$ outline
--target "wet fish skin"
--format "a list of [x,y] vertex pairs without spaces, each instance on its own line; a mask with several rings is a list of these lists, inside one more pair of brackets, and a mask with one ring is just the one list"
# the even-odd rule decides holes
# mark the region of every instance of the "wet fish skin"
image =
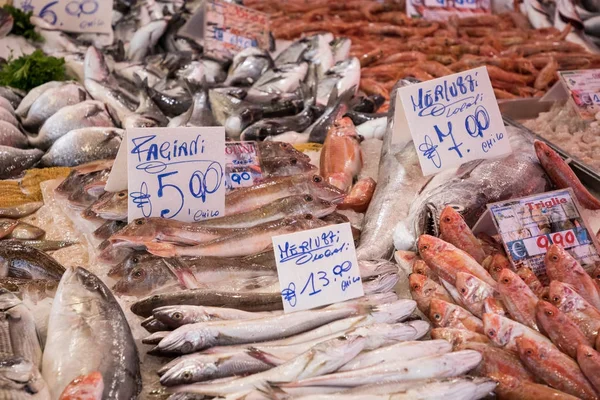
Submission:
[[58,400],[101,400],[104,389],[104,384],[102,374],[96,370],[92,372],[75,378],[64,390],[61,394]]
[[114,234],[127,225],[126,221],[107,221],[93,232],[93,236],[98,239],[103,240],[107,239]]
[[496,291],[489,285],[473,275],[461,271],[456,274],[456,287],[463,304],[467,309],[469,311],[479,318],[483,317],[484,309],[484,304],[487,299],[495,300]]
[[354,179],[358,176],[363,165],[363,155],[359,139],[352,121],[347,118],[343,118],[336,121],[330,128],[321,151],[320,160],[320,172],[324,177],[327,182],[346,192],[351,188]]
[[54,251],[71,246],[78,243],[78,242],[56,240],[29,240],[25,239],[21,240],[17,239],[11,239],[17,241],[22,244],[32,247],[44,252]]
[[509,351],[517,352],[517,347],[516,340],[519,338],[528,338],[534,341],[547,345],[553,346],[552,342],[542,334],[520,323],[498,314],[487,313],[483,315],[483,322],[485,334],[492,343]]
[[460,328],[470,330],[477,333],[484,334],[484,327],[482,321],[469,312],[458,305],[434,298],[431,300],[430,305],[429,318],[436,327]]
[[439,277],[437,275],[423,260],[419,259],[418,259],[413,262],[412,269],[412,273],[421,275],[425,276],[434,281],[437,282],[439,281]]
[[499,374],[493,377],[499,384],[496,389],[496,393],[504,398],[509,398],[523,400],[549,399],[556,400],[577,400],[579,398],[552,388],[548,385],[535,383],[504,374]]
[[21,218],[32,214],[44,205],[43,202],[30,202],[28,203],[11,207],[0,207],[0,217],[5,218]]
[[143,265],[147,262],[157,262],[158,257],[152,255],[144,251],[135,251],[108,271],[107,275],[112,278],[119,278],[124,276],[139,265]]
[[301,82],[305,79],[308,71],[308,65],[304,62],[281,64],[263,74],[253,85],[253,89],[275,94],[288,93],[295,91],[299,87]]
[[590,341],[594,341],[600,331],[600,312],[575,291],[573,287],[567,284],[557,281],[551,281],[548,295],[549,301],[572,320],[586,336]]
[[6,122],[16,127],[20,126],[18,121],[12,112],[6,109],[1,107],[1,104],[0,106],[0,121]]
[[452,303],[453,301],[451,297],[443,286],[430,279],[423,275],[415,274],[411,274],[409,277],[409,283],[411,292],[413,299],[417,302],[417,306],[421,312],[428,316],[429,313],[430,303],[433,298],[437,298]]
[[418,247],[419,253],[423,259],[439,276],[453,285],[455,285],[456,277],[456,272],[461,271],[472,274],[494,288],[496,288],[497,284],[485,269],[467,253],[440,239],[429,235],[420,235],[418,242]]
[[245,141],[263,141],[268,137],[277,136],[289,131],[303,131],[313,123],[316,117],[315,109],[309,104],[305,104],[305,108],[300,113],[290,116],[274,118],[267,118],[260,120],[244,129],[241,134],[240,140]]
[[50,399],[50,395],[48,392],[48,388],[37,367],[29,360],[15,356],[8,356],[0,360],[0,379],[2,382],[2,388],[0,392],[4,398],[13,400],[40,399]]
[[539,330],[536,321],[536,305],[538,302],[538,298],[516,273],[507,268],[500,271],[497,287],[504,304],[512,317],[516,321],[522,323],[535,330]]
[[123,136],[124,131],[120,129],[105,127],[93,127],[87,128],[77,129],[70,131],[56,140],[47,151],[40,161],[40,166],[46,167],[55,166],[65,166],[69,167],[83,164],[97,160],[115,158]]
[[151,333],[160,332],[164,332],[170,330],[169,327],[157,319],[152,316],[147,318],[143,321],[142,320],[141,326],[147,331]]
[[562,247],[552,244],[548,250],[544,260],[546,267],[546,273],[550,279],[560,281],[572,285],[579,294],[591,304],[598,309],[600,309],[600,295],[599,290],[590,276],[576,260],[565,250]]
[[446,206],[442,211],[440,218],[440,238],[450,243],[471,255],[480,265],[486,256],[480,241],[475,236],[460,214],[455,209],[450,206]]
[[526,366],[531,371],[538,377],[554,388],[584,399],[597,399],[597,394],[578,366],[576,362],[558,350],[554,345],[546,343],[542,343],[523,337],[518,337],[516,341],[520,359]]
[[366,212],[371,201],[376,187],[376,182],[371,177],[361,179],[357,182],[353,186],[343,202],[338,205],[339,210],[351,209],[358,213],[362,213]]
[[26,118],[28,112],[32,105],[37,99],[40,96],[47,90],[53,88],[60,87],[66,83],[62,81],[50,81],[30,90],[27,94],[22,100],[19,104],[15,111],[16,115],[18,115],[21,119]]
[[28,147],[28,143],[27,138],[19,129],[19,128],[12,124],[3,120],[0,120],[0,145],[5,146],[14,147],[24,149]]
[[19,149],[12,147],[0,145],[0,179],[5,179],[14,177],[20,174],[24,171],[31,168],[40,160],[44,153],[38,149]]
[[155,20],[148,24],[137,30],[132,38],[131,38],[127,52],[127,59],[134,61],[143,61],[149,50],[155,46],[167,28],[167,21],[163,20]]
[[14,355],[31,361],[38,369],[41,365],[42,355],[42,349],[39,341],[34,318],[30,310],[24,304],[20,304],[5,312],[8,320],[13,353]]
[[170,306],[160,307],[153,310],[153,315],[156,319],[172,329],[177,328],[183,325],[201,322],[207,322],[217,320],[239,320],[254,319],[266,316],[270,313],[255,313],[232,309],[215,307],[180,305]]
[[69,82],[57,87],[46,90],[40,95],[30,107],[26,117],[22,122],[26,130],[33,132],[38,130],[48,118],[65,106],[73,105],[87,100],[89,96],[83,87],[77,83],[73,82]]
[[273,61],[268,52],[254,47],[249,47],[235,54],[227,79],[226,79],[223,85],[234,86],[249,86],[254,84],[265,72],[273,66]]
[[[58,396],[68,384],[84,370],[101,372],[104,383],[103,399],[125,400],[136,397],[141,390],[141,378],[138,352],[130,328],[119,305],[110,291],[99,278],[82,268],[66,270],[60,284],[53,304],[48,331],[48,338],[43,356],[42,369],[53,396]],[[73,304],[88,304],[89,307],[72,307]],[[77,357],[82,351],[86,352],[86,357]]]
[[263,173],[263,177],[269,178],[274,177],[288,176],[302,174],[314,174],[317,172],[318,168],[310,163],[293,157],[287,158],[273,158],[265,160],[261,159],[261,168]]
[[490,343],[486,336],[478,333],[463,329],[449,328],[435,328],[431,330],[431,335],[432,339],[443,339],[451,343],[454,349],[463,344],[467,344],[472,342],[481,343]]
[[35,302],[40,301],[46,298],[53,298],[55,294],[58,284],[58,280],[48,279],[25,279],[19,278],[5,277],[0,279],[0,287],[15,293],[21,298],[28,298]]
[[102,218],[107,220],[122,221],[127,219],[127,213],[128,191],[126,190],[116,192],[108,192],[103,195],[91,206],[91,210]]
[[457,349],[468,349],[478,351],[482,356],[482,363],[472,372],[477,376],[483,376],[491,378],[501,375],[507,375],[528,382],[536,382],[535,376],[527,370],[520,360],[517,354],[494,346],[490,343],[472,342],[465,342],[457,347]]
[[537,303],[536,310],[536,318],[538,323],[542,330],[552,341],[559,349],[572,358],[576,360],[577,352],[578,345],[593,345],[581,331],[576,324],[557,308],[548,302],[541,300]]
[[483,265],[495,281],[499,280],[499,275],[503,269],[509,268],[511,270],[512,266],[506,255],[501,253],[496,253],[489,256],[483,261]]
[[8,236],[16,227],[19,223],[19,221],[17,220],[12,219],[8,218],[1,218],[0,221],[0,238],[4,238]]
[[17,239],[30,240],[39,239],[45,235],[45,231],[33,225],[20,221],[12,230],[8,236],[8,238],[13,239]]
[[312,143],[324,143],[326,139],[327,135],[330,130],[339,119],[341,119],[348,109],[348,104],[355,92],[355,86],[343,92],[337,92],[334,94],[338,97],[332,98],[332,104],[328,103],[322,115],[316,120],[312,126],[308,128],[309,132],[309,137],[308,141]]
[[296,150],[293,146],[288,143],[283,142],[269,141],[264,142],[257,142],[258,150],[261,159],[264,160],[292,157],[302,161],[310,162],[311,161],[310,157],[300,151]]
[[597,392],[600,392],[600,376],[597,374],[600,369],[600,353],[589,346],[582,344],[577,347],[576,359],[581,369],[584,374],[588,379]]
[[530,268],[526,267],[520,267],[516,272],[518,276],[522,279],[536,296],[540,297],[540,296],[544,289],[544,287],[535,274]]
[[65,271],[64,267],[57,262],[51,257],[45,253],[36,249],[14,241],[2,241],[0,244],[0,262],[4,267],[8,269],[8,276],[11,277],[33,279],[50,279],[59,280]]
[[535,148],[536,154],[541,164],[554,183],[559,189],[572,188],[578,201],[586,208],[593,210],[600,210],[600,201],[593,196],[584,186],[572,170],[559,155],[549,146],[542,141],[536,140],[534,144]]

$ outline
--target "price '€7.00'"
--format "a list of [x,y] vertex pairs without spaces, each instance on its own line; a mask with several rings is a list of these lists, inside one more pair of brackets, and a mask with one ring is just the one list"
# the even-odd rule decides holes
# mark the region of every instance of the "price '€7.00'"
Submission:
[[128,130],[128,180],[129,198],[128,217],[130,221],[136,218],[147,217],[159,217],[187,222],[193,222],[224,215],[225,187],[225,139],[224,128],[206,128],[145,128]]
[[309,309],[358,297],[364,295],[350,224],[346,223],[273,237],[273,242],[284,308],[285,312],[289,312]]
[[491,158],[510,153],[511,149],[486,68],[482,67],[399,89],[398,94],[401,105],[397,108],[397,112],[403,112],[415,144],[424,175],[429,175],[451,167],[455,167],[472,160],[486,158]]

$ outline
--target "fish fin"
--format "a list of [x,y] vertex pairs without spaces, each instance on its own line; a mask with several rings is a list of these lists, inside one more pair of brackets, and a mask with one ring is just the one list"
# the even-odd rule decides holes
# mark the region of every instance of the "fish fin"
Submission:
[[20,269],[16,269],[12,268],[9,267],[9,276],[16,278],[23,279],[29,279],[29,280],[33,279],[33,277],[28,271]]
[[115,126],[122,127],[122,122],[121,122],[117,112],[114,108],[107,104],[105,104],[106,110],[112,121]]
[[265,363],[273,366],[277,366],[281,364],[281,362],[278,363],[277,361],[283,361],[269,353],[265,352],[254,347],[249,347],[246,351],[247,354],[252,357]]
[[82,102],[86,100],[88,95],[87,96],[87,92],[83,89],[81,87],[78,91],[79,98],[80,102]]
[[176,249],[174,245],[166,243],[148,242],[143,242],[148,252],[155,255],[163,257],[172,257],[176,256]]
[[326,108],[334,107],[337,103],[339,95],[338,92],[337,86],[335,84],[328,98],[328,102]]

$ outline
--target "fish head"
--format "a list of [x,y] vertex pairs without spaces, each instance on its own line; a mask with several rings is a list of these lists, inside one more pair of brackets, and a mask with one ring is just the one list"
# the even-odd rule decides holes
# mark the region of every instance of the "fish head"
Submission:
[[410,290],[419,296],[426,296],[431,293],[431,289],[427,286],[428,281],[427,277],[423,275],[414,273],[409,276],[409,280]]
[[290,225],[295,224],[303,230],[315,229],[327,225],[327,223],[317,218],[313,215],[309,213],[297,216],[287,219]]
[[198,320],[195,317],[189,313],[187,313],[184,307],[180,306],[164,306],[153,310],[153,314],[155,318],[169,326],[177,327],[183,325],[189,324]]
[[[104,300],[108,299],[112,300],[113,296],[109,289],[105,285],[96,275],[81,267],[77,267],[77,268],[73,270],[71,277],[75,279],[89,294],[83,295],[81,297],[93,297],[100,298]],[[69,270],[68,268],[65,272],[66,275]]]
[[461,271],[456,274],[456,280],[455,285],[461,297],[466,300],[469,299],[475,302],[480,290],[484,284],[481,280],[474,276],[470,274]]
[[326,216],[330,214],[336,210],[336,205],[328,201],[316,197],[310,194],[306,194],[290,197],[288,199],[291,210],[306,214],[309,213],[318,218]]
[[502,347],[506,346],[510,341],[512,336],[513,325],[512,321],[498,314],[488,313],[483,314],[483,322],[485,335],[494,343],[499,346]]
[[562,163],[564,162],[558,153],[552,149],[552,148],[542,141],[536,140],[534,143],[534,149],[540,163],[545,168],[554,164],[558,163]]
[[145,252],[135,252],[127,256],[125,259],[109,270],[108,275],[109,277],[114,278],[122,277],[128,273],[134,268],[147,262],[151,260],[156,260],[160,258],[150,254],[144,251]]
[[425,234],[420,236],[417,242],[417,248],[420,255],[425,259],[430,258],[434,256],[448,247],[448,244],[444,241],[434,236]]
[[580,296],[571,285],[566,284],[559,281],[551,281],[548,293],[549,301],[564,313],[567,313],[578,307],[582,300]]
[[154,220],[158,218],[139,218],[131,222],[125,227],[114,234],[108,240],[115,245],[119,244],[121,242],[127,242],[140,243],[153,241],[158,236],[160,223]]
[[455,207],[449,206],[445,206],[440,214],[439,223],[439,231],[443,234],[447,234],[463,227],[466,225],[460,213],[456,211]]
[[101,199],[91,206],[92,211],[106,219],[118,218],[122,218],[122,216],[127,214],[128,200],[128,191],[126,190],[116,192],[107,192],[101,196]]
[[85,219],[89,221],[93,221],[98,222],[104,221],[104,219],[103,219],[96,214],[91,208],[91,206],[81,212],[81,216]]
[[127,273],[113,286],[112,290],[117,294],[121,295],[144,296],[152,294],[157,289],[162,287],[170,280],[174,279],[164,264],[161,263],[161,259],[155,262],[149,263],[135,267]]
[[164,386],[170,386],[194,383],[212,379],[218,371],[218,366],[213,362],[204,362],[192,359],[186,359],[173,366],[160,377],[160,383]]
[[34,369],[36,368],[32,362],[21,357],[8,357],[0,360],[0,381],[9,382],[18,385],[24,385],[34,379],[35,375]]
[[546,321],[549,323],[555,324],[559,322],[559,318],[562,314],[560,310],[556,307],[550,303],[546,301],[541,300],[536,303],[536,319],[539,321]]
[[312,195],[316,197],[336,204],[342,201],[346,194],[344,191],[326,182],[322,176],[318,175],[314,175],[308,178],[307,182],[309,191]]
[[308,355],[308,361],[305,367],[296,379],[299,380],[316,376],[328,374],[336,370],[357,356],[365,347],[367,339],[359,335],[346,335],[320,343],[311,348]]
[[110,76],[110,71],[106,62],[104,56],[100,50],[93,46],[90,46],[87,51],[85,57],[84,64],[85,78],[94,80],[98,82],[103,82],[107,80]]
[[558,273],[556,272],[567,270],[565,269],[570,269],[573,264],[577,262],[565,249],[553,243],[548,249],[544,259],[544,262],[549,275],[552,276],[553,272]]
[[538,360],[544,357],[543,350],[537,345],[535,341],[524,336],[520,336],[515,339],[517,350],[520,358],[526,363],[530,360]]
[[169,333],[161,340],[157,347],[160,352],[167,353],[187,354],[192,353],[213,345],[214,341],[210,329],[197,326],[197,324],[192,324],[188,325],[184,325]]
[[412,271],[415,274],[423,275],[427,277],[431,277],[432,276],[432,272],[428,265],[422,260],[415,260],[413,264]]
[[521,289],[525,285],[521,278],[509,268],[503,268],[499,273],[497,282],[500,287],[504,288],[508,291],[516,291]]
[[450,321],[451,315],[454,307],[449,303],[445,301],[436,298],[432,298],[430,304],[429,318],[436,326],[441,327],[446,327]]

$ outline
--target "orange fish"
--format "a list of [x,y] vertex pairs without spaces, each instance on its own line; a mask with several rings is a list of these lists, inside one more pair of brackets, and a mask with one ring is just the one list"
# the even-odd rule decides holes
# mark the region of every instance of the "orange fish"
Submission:
[[600,311],[594,307],[578,294],[572,286],[558,281],[553,281],[550,283],[549,296],[550,300],[557,308],[568,316],[579,328],[592,343],[595,340],[600,330]]
[[524,337],[519,337],[516,340],[519,357],[529,370],[533,372],[537,377],[553,387],[564,392],[581,398],[585,400],[597,400],[598,397],[594,389],[581,370],[575,361],[563,353],[557,348],[553,344],[543,343]]
[[535,382],[535,378],[525,367],[521,362],[518,356],[514,353],[494,346],[488,343],[468,342],[458,346],[457,350],[469,349],[478,351],[482,356],[482,363],[473,371],[478,375],[493,378],[499,375],[507,375],[527,381]]
[[557,308],[548,302],[541,300],[536,307],[536,318],[541,329],[552,341],[558,348],[566,354],[575,359],[577,354],[577,347],[580,345],[590,345],[592,344],[575,323]]
[[484,260],[483,265],[495,281],[498,281],[498,276],[503,269],[507,268],[511,269],[512,265],[506,256],[502,253],[495,253],[489,256]]
[[469,330],[453,328],[435,328],[431,330],[431,335],[432,339],[443,339],[451,343],[452,343],[454,349],[462,344],[471,342],[486,343],[490,343],[486,336]]
[[351,209],[357,212],[362,213],[366,212],[376,188],[376,183],[371,177],[360,179],[353,187],[350,192],[338,206],[338,209]]
[[471,255],[478,263],[482,263],[486,256],[485,252],[481,243],[475,236],[460,214],[451,206],[446,206],[443,210],[440,216],[440,238],[450,243]]
[[493,297],[496,292],[494,289],[483,281],[469,273],[461,272],[457,272],[456,287],[463,303],[467,309],[477,317],[481,318],[484,312],[484,301],[488,298]]
[[100,372],[95,371],[85,375],[79,376],[66,386],[59,398],[59,400],[101,400],[104,387],[103,378]]
[[581,345],[577,347],[576,359],[580,367],[584,374],[592,384],[598,393],[600,393],[600,353],[589,346]]
[[429,311],[431,299],[436,298],[452,303],[452,298],[444,288],[444,287],[423,275],[417,274],[411,274],[409,277],[409,284],[412,297],[417,302],[417,306],[421,312],[427,315]]
[[445,327],[472,330],[471,331],[482,334],[484,333],[482,321],[466,310],[459,306],[439,299],[433,298],[430,302],[430,306],[429,317],[435,326],[440,327]]
[[359,173],[363,165],[363,156],[356,130],[350,118],[344,117],[333,124],[328,133],[323,146],[320,157],[320,172],[328,183],[346,192],[351,188],[354,179]]
[[517,270],[517,274],[538,297],[543,293],[544,287],[535,274],[530,268],[526,267],[521,267]]
[[538,301],[538,298],[516,273],[506,267],[500,272],[498,282],[498,291],[507,310],[513,319],[534,329],[539,330],[536,323],[535,308]]
[[412,271],[414,274],[418,274],[423,275],[435,281],[438,281],[438,277],[424,261],[419,259],[420,260],[415,260],[412,267]]
[[539,384],[531,382],[505,374],[500,374],[493,377],[499,384],[496,389],[496,393],[499,399],[526,400],[539,400],[543,399],[554,400],[579,400],[579,398],[552,388],[544,384]]
[[600,295],[597,287],[593,280],[576,260],[566,250],[559,246],[555,245],[551,245],[548,250],[545,257],[546,273],[550,279],[560,281],[572,285],[577,292],[592,305],[600,310]]
[[494,344],[507,350],[517,352],[516,339],[520,337],[525,337],[530,339],[548,344],[553,344],[550,340],[538,332],[518,322],[498,314],[486,313],[483,317],[484,333]]

